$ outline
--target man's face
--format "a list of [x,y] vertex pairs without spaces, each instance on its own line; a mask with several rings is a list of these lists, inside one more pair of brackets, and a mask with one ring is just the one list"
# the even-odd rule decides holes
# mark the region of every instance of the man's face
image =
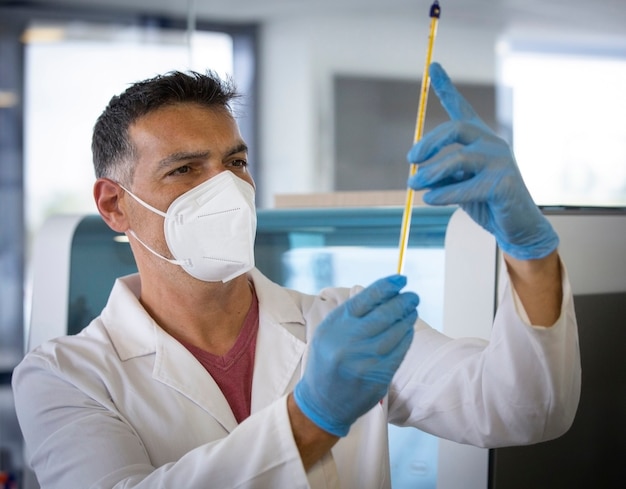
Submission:
[[[161,108],[137,120],[129,129],[129,136],[136,153],[134,176],[130,190],[147,203],[164,212],[176,198],[210,178],[224,171],[229,171],[254,186],[252,178],[247,169],[247,149],[233,116],[224,109],[212,109],[193,104],[178,104]],[[142,207],[129,197],[127,203],[132,229],[141,237],[151,243],[155,250],[167,257],[171,257],[163,236],[163,218]]]

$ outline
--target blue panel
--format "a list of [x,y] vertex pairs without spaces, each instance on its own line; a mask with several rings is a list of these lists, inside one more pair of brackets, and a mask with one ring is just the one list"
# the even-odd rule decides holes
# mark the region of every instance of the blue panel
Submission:
[[110,291],[116,278],[125,275],[136,272],[137,268],[128,243],[124,241],[116,241],[121,235],[111,230],[103,221],[99,215],[85,217],[77,227],[72,242],[70,266],[70,283],[68,311],[68,334],[75,334],[81,330],[94,318],[99,315],[106,303]]
[[[296,248],[357,247],[394,249],[398,245],[403,209],[395,207],[375,208],[274,209],[258,211],[258,227],[255,252],[257,267],[271,279],[283,285],[287,282],[288,268],[283,259],[283,254]],[[100,313],[105,304],[114,281],[118,277],[136,272],[136,267],[128,242],[115,240],[121,236],[109,228],[98,215],[86,216],[77,227],[72,244],[70,277],[68,333],[73,334],[79,331]],[[409,248],[443,248],[446,226],[455,208],[416,207],[413,212],[409,242]],[[319,288],[333,284],[326,280],[321,280]],[[318,257],[319,265],[316,269],[323,267],[323,258]],[[394,269],[388,269],[388,273],[394,273]],[[370,255],[375,262],[376,255]]]

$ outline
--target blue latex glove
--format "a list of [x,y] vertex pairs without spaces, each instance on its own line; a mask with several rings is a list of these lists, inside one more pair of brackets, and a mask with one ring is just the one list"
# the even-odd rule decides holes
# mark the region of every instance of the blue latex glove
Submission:
[[441,66],[434,62],[430,68],[431,85],[451,120],[437,127],[414,145],[408,154],[408,161],[419,165],[417,173],[408,179],[408,185],[415,190],[431,189],[423,195],[427,204],[440,205],[458,204],[480,225],[494,235],[499,246],[504,252],[517,259],[538,259],[547,256],[557,248],[559,242],[558,237],[548,221],[534,203],[523,181],[511,150],[507,143],[496,135],[479,117],[470,105],[458,92]]
[[322,429],[337,436],[346,436],[353,422],[383,399],[393,376],[405,355],[413,338],[413,329],[417,316],[418,296],[411,292],[399,292],[406,284],[406,277],[399,275],[394,275],[377,281],[332,311],[316,329],[310,347],[304,375],[294,389],[294,400],[303,413]]

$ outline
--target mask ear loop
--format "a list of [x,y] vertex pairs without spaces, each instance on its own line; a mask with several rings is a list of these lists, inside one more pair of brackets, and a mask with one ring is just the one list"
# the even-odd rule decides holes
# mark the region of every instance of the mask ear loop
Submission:
[[192,263],[190,259],[180,260],[170,259],[165,257],[152,249],[139,238],[133,230],[127,231],[145,248],[153,254],[158,257],[172,264],[177,265],[183,267],[192,267]]
[[[140,239],[135,232],[131,228],[128,232],[145,248],[153,254],[169,263],[183,267],[193,267],[191,260],[187,259],[183,260],[169,259],[155,251]],[[128,194],[140,204],[155,213],[167,219],[168,219],[168,215],[145,202],[127,189],[122,185],[118,183],[119,186]]]
[[159,215],[165,218],[168,218],[167,214],[152,206],[141,199],[125,187],[119,183],[117,184],[135,200],[140,204],[146,208]]

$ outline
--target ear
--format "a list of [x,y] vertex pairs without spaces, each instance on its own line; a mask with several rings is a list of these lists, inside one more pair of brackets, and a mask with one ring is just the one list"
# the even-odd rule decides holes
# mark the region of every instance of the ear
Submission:
[[111,180],[106,178],[100,178],[95,181],[93,192],[95,201],[99,212],[103,219],[110,228],[117,232],[123,233],[129,229],[128,218],[121,200],[124,191],[118,184]]

